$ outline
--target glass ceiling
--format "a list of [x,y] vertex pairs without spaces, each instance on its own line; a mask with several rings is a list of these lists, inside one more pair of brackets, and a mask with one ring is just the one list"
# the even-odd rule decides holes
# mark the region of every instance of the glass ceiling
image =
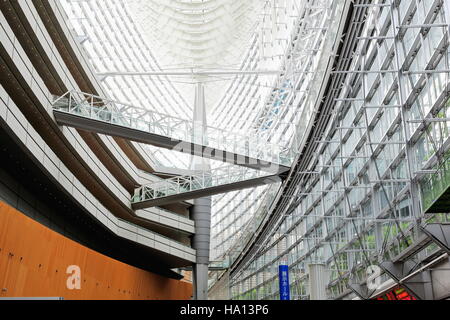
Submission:
[[[110,98],[185,119],[192,119],[195,87],[201,81],[205,86],[209,125],[242,134],[259,136],[274,144],[296,148],[313,112],[305,107],[308,102],[315,102],[316,94],[314,77],[321,62],[330,23],[336,13],[337,0],[89,0],[61,0],[76,35],[86,52],[87,56]],[[273,194],[280,185],[252,189],[214,197],[213,220],[213,258],[218,258],[226,253],[255,214],[267,193]],[[191,157],[148,146],[144,146],[155,159],[166,167],[188,168]],[[138,72],[159,74],[136,75],[123,74]],[[202,72],[192,76],[188,72]],[[160,75],[169,71],[172,75]]]

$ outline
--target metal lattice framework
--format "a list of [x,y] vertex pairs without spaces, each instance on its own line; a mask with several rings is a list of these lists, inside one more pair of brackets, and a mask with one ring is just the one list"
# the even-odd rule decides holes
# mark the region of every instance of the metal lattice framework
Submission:
[[[121,0],[79,1],[61,0],[74,32],[85,52],[87,58],[96,73],[108,72],[112,70],[131,71],[141,70],[154,71],[160,71],[161,67],[132,17],[126,1]],[[188,119],[192,116],[192,106],[167,77],[163,76],[156,77],[110,77],[106,78],[100,77],[101,85],[106,91],[111,100],[126,102],[133,105],[145,106],[146,109],[167,113],[176,117]],[[173,157],[171,153],[165,150],[147,146],[142,146],[148,153],[153,161],[162,163],[168,167],[177,167],[185,169],[188,167],[189,157]]]
[[[276,270],[270,267],[282,263],[288,263],[292,272],[292,290],[298,299],[307,299],[311,292],[308,286],[308,264],[323,263],[331,273],[327,286],[329,299],[348,295],[350,283],[364,281],[366,267],[386,260],[393,261],[424,258],[440,250],[424,239],[420,230],[430,217],[423,214],[447,188],[449,136],[449,93],[450,82],[449,53],[450,9],[446,1],[380,1],[368,4],[365,0],[355,3],[355,10],[367,10],[363,33],[352,37],[357,41],[350,66],[334,71],[334,75],[345,79],[339,89],[339,96],[330,102],[334,116],[322,133],[322,140],[316,142],[316,151],[308,162],[308,172],[300,172],[296,190],[290,198],[290,204],[280,210],[281,215],[260,242],[256,243],[247,258],[231,275],[232,297],[236,299],[276,299],[278,295]],[[449,221],[446,214],[432,220]]]
[[[331,49],[325,45],[333,42],[336,36],[329,32],[330,21],[336,16],[336,7],[334,3],[329,1],[311,1],[301,5],[293,27],[290,33],[284,35],[287,44],[286,51],[279,57],[283,62],[283,73],[262,91],[256,77],[251,76],[236,78],[230,86],[221,102],[216,108],[214,114],[214,122],[231,127],[241,127],[264,136],[270,141],[278,141],[282,144],[290,142],[293,149],[298,150],[308,129],[309,122],[314,113],[314,107],[324,72],[322,68],[324,57],[328,57]],[[264,198],[255,202],[241,201],[253,193],[230,194],[224,195],[215,200],[217,204],[214,209],[213,219],[222,220],[229,215],[227,211],[220,209],[220,202],[227,203],[231,200],[240,208],[236,209],[246,213],[249,219],[241,219],[239,223],[232,226],[225,226],[213,234],[218,239],[223,239],[222,234],[231,228],[235,230],[232,236],[233,242],[228,235],[225,242],[215,241],[213,253],[238,256],[246,242],[241,238],[251,239],[253,233],[268,212],[279,191],[279,186],[275,185],[257,191]],[[253,68],[264,66],[264,61],[250,60],[245,63]],[[263,49],[259,46],[255,46],[249,57],[257,55]],[[254,97],[263,92],[261,106]],[[241,104],[237,103],[240,99],[244,99],[245,108],[240,107]],[[231,112],[219,112],[220,109],[226,109],[231,107]]]
[[[330,57],[339,42],[336,25],[348,1],[316,0],[301,1],[287,0],[240,1],[236,0],[189,1],[133,0],[127,6],[123,0],[89,1],[64,1],[65,6],[80,40],[102,82],[114,99],[146,107],[137,109],[123,103],[119,108],[104,100],[94,107],[73,109],[100,119],[115,119],[120,126],[144,127],[165,136],[173,136],[189,141],[192,131],[191,113],[192,83],[204,82],[213,93],[209,98],[211,132],[207,136],[216,147],[250,155],[246,144],[255,147],[254,156],[262,158],[263,142],[278,147],[268,153],[283,154],[286,166],[296,162],[298,166],[286,184],[228,193],[214,198],[213,217],[213,260],[228,260],[233,269],[229,277],[232,299],[275,299],[278,293],[275,265],[282,263],[290,265],[293,296],[299,299],[308,299],[308,264],[321,263],[332,273],[327,285],[328,297],[335,298],[346,294],[352,281],[360,282],[365,269],[386,259],[394,260],[416,255],[422,245],[422,256],[436,249],[423,240],[419,230],[428,217],[423,212],[436,209],[435,202],[448,188],[449,113],[448,94],[450,88],[449,45],[450,6],[445,0],[352,1],[355,22],[350,22],[351,38],[346,43],[336,69],[328,74]],[[205,189],[254,178],[263,172],[214,164],[212,170],[172,179],[138,189],[135,196],[137,202]],[[152,150],[164,164],[172,163],[170,153]],[[320,92],[328,76],[332,76],[330,91],[326,97]],[[223,141],[228,133],[233,136],[237,150]],[[305,141],[311,132],[318,141]],[[323,106],[324,114],[317,114],[318,105]],[[305,150],[302,160],[295,156]],[[144,44],[150,40],[153,45],[151,49]],[[268,228],[261,230],[260,226],[267,223]],[[255,136],[261,143],[250,140]]]

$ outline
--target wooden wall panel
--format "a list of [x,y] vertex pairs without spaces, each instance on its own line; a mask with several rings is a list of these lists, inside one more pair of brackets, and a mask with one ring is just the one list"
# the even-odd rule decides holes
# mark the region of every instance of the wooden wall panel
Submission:
[[[188,282],[169,279],[125,264],[98,253],[75,242],[49,229],[19,212],[5,203],[0,201],[0,297],[62,297],[66,299],[84,299],[88,300],[105,299],[149,299],[153,300],[172,299],[190,299],[192,292],[192,284]],[[81,270],[81,290],[69,290],[66,284],[69,276],[66,272],[69,265],[78,265]],[[142,259],[151,259],[151,257],[142,257]]]

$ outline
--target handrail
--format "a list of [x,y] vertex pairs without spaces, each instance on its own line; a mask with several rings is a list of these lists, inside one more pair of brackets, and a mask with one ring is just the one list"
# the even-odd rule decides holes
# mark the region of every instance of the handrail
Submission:
[[181,176],[159,181],[136,189],[132,202],[134,204],[142,202],[154,200],[170,196],[204,189],[217,187],[229,184],[267,177],[267,178],[272,177],[277,174],[267,173],[259,170],[255,170],[243,167],[233,166],[228,166],[212,169],[209,171],[201,171],[189,176]]
[[[224,152],[232,153],[238,156],[247,157],[280,165],[290,167],[295,158],[296,154],[291,148],[270,143],[269,138],[262,134],[250,136],[236,132],[231,132],[211,126],[199,126],[192,121],[153,111],[114,101],[90,94],[76,91],[70,91],[55,100],[53,104],[54,110],[93,120],[100,121],[170,138],[174,141],[186,142],[190,144],[185,146],[181,143],[174,149],[188,147],[192,144],[201,144],[201,146]],[[204,138],[198,141],[194,131],[204,130]]]

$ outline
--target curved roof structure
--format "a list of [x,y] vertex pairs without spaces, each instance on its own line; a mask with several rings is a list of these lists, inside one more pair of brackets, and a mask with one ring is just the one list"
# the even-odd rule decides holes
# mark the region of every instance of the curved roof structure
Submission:
[[152,44],[152,48],[162,65],[173,67],[177,66],[189,68],[215,67],[233,66],[239,63],[257,22],[258,16],[253,13],[261,10],[261,1],[252,0],[246,1],[234,0],[192,1],[130,0],[128,5],[133,16],[140,25],[148,42]]
[[[315,75],[319,69],[322,55],[327,56],[326,36],[330,34],[329,25],[336,14],[337,1],[315,0],[302,1],[294,0],[171,0],[111,0],[75,1],[63,0],[63,4],[75,31],[98,75],[112,98],[142,107],[187,119],[192,119],[196,83],[204,83],[208,116],[208,124],[229,131],[258,136],[265,141],[294,149],[304,134],[313,110],[305,107],[317,98]],[[234,192],[214,197],[213,214],[213,259],[225,255],[263,204],[267,204],[281,185],[277,184],[246,191]],[[188,168],[191,156],[181,155],[173,156],[171,151],[146,146],[156,161],[179,168]]]

